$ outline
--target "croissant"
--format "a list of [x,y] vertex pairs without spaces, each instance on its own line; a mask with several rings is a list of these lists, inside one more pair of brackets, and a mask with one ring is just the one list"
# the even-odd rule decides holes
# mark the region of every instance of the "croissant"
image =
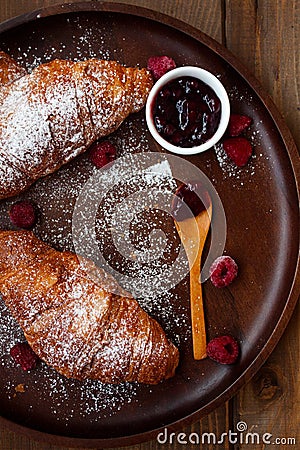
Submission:
[[143,106],[153,82],[150,73],[145,69],[127,68],[115,62],[93,59],[76,62],[64,60],[57,60],[38,66],[29,74],[24,75],[21,70],[7,55],[0,60],[1,79],[5,85],[0,90],[0,199],[18,194],[26,189],[39,178],[51,173],[87,149],[92,142],[115,131],[129,114],[140,110]]
[[[56,251],[28,231],[0,231],[0,290],[4,301],[23,330],[29,344],[37,355],[49,365],[67,377],[82,380],[89,378],[99,380],[105,383],[136,382],[151,384],[155,384],[174,375],[179,359],[178,349],[168,340],[160,325],[144,311],[132,297],[113,294],[91,279],[83,269],[74,253]],[[99,278],[103,277],[101,270],[94,267]]]

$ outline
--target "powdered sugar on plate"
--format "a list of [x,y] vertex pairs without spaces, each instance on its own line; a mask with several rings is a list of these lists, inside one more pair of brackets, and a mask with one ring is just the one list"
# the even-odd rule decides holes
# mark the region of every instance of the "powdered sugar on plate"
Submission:
[[[5,372],[9,371],[9,377],[6,381],[2,380],[1,391],[13,402],[17,395],[27,395],[34,392],[44,404],[44,408],[49,405],[48,414],[59,421],[63,421],[66,427],[74,414],[98,421],[119,411],[126,404],[136,401],[138,387],[137,383],[125,383],[117,385],[110,385],[91,380],[80,382],[67,379],[41,361],[35,369],[27,373],[17,366],[9,353],[11,348],[14,344],[25,340],[22,330],[13,318],[2,300],[0,300],[0,364]],[[22,390],[17,388],[22,384]],[[32,410],[35,405],[31,405]]]
[[214,146],[215,153],[220,167],[222,169],[224,176],[232,180],[232,186],[235,187],[239,186],[243,186],[245,173],[249,174],[251,176],[255,174],[255,166],[257,157],[255,154],[251,156],[251,160],[246,167],[241,168],[235,165],[229,158],[224,150],[222,141]]
[[[90,24],[88,18],[85,19],[74,16],[65,18],[65,29],[76,27],[78,34],[71,36],[72,45],[67,46],[64,41],[58,42],[55,46],[47,45],[49,39],[48,35],[41,32],[33,31],[32,41],[37,41],[43,45],[43,51],[40,56],[39,46],[31,44],[24,48],[19,47],[16,61],[30,73],[35,68],[42,63],[48,62],[54,59],[69,59],[74,61],[78,61],[86,59],[95,58],[106,60],[114,60],[118,62],[118,54],[122,53],[122,49],[109,50],[109,46],[107,42],[104,38],[104,34],[103,24],[99,25],[99,30],[95,29],[96,23]],[[5,50],[10,54],[10,47]]]
[[[258,121],[251,124],[250,128],[244,133],[245,137],[249,140],[253,148],[253,153],[247,165],[243,167],[239,167],[233,163],[224,150],[222,140],[215,145],[214,149],[216,157],[223,174],[223,180],[230,179],[233,188],[239,188],[245,185],[245,179],[247,183],[251,183],[252,179],[253,179],[262,157],[267,158],[262,152],[261,147],[261,140],[263,129],[262,121]],[[235,85],[227,92],[231,101],[240,102],[250,106],[253,99],[252,95],[245,89],[241,93]]]
[[[1,344],[0,363],[6,370],[10,368],[11,372],[10,378],[2,387],[5,391],[7,397],[13,401],[16,395],[27,395],[34,390],[38,391],[39,399],[49,406],[49,415],[68,426],[74,415],[79,415],[97,421],[115,414],[130,403],[138,402],[138,397],[141,386],[134,383],[126,383],[118,385],[109,385],[90,380],[80,382],[69,380],[62,376],[42,362],[38,366],[33,372],[20,374],[21,369],[17,368],[9,355],[9,350],[14,343],[25,340],[23,334],[19,326],[11,316],[2,302],[0,302],[0,340]],[[72,236],[72,217],[74,205],[81,190],[86,182],[98,170],[91,164],[88,152],[65,166],[55,173],[39,180],[27,191],[17,198],[28,198],[38,206],[39,214],[38,222],[33,231],[38,236],[44,241],[56,248],[62,250],[74,250]],[[138,299],[141,306],[162,325],[167,335],[177,345],[190,337],[190,325],[187,319],[188,304],[180,305],[180,298],[173,292],[167,292],[160,296],[147,295]],[[139,116],[130,116],[109,139],[116,145],[119,156],[149,151],[149,146],[144,119]],[[10,205],[18,199],[14,198],[1,202],[0,207],[0,213],[3,227],[9,229],[13,228],[6,215]],[[15,387],[20,384],[20,375],[26,391],[16,393]],[[151,396],[152,387],[142,386],[143,391],[148,389]],[[149,175],[147,174],[144,181],[149,186]],[[137,126],[141,130],[137,138],[136,130]],[[40,390],[41,385],[45,386],[45,390]],[[158,182],[157,176],[154,181]]]

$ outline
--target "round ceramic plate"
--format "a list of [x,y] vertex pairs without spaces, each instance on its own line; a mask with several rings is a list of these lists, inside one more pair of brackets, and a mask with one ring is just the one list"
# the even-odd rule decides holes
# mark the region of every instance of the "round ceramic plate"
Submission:
[[[160,322],[168,335],[179,347],[181,358],[175,377],[156,386],[135,385],[108,386],[89,381],[82,383],[64,378],[42,363],[33,371],[26,373],[14,364],[9,355],[9,348],[23,336],[1,302],[0,329],[1,346],[0,359],[0,399],[3,422],[34,437],[66,445],[99,447],[129,444],[154,437],[160,429],[171,424],[183,425],[208,413],[230,397],[256,372],[277,343],[292,313],[297,297],[295,281],[297,276],[299,219],[298,210],[297,171],[298,158],[295,146],[285,125],[271,101],[235,58],[218,44],[198,31],[178,21],[147,10],[123,5],[94,2],[49,8],[5,22],[0,27],[0,47],[12,56],[29,71],[38,64],[57,58],[82,59],[92,57],[116,60],[129,66],[146,66],[149,56],[165,54],[173,58],[177,65],[197,65],[209,70],[219,77],[229,93],[232,111],[249,115],[254,120],[246,135],[253,145],[254,153],[248,165],[240,169],[236,168],[223,153],[221,145],[199,155],[186,158],[208,176],[220,196],[227,218],[227,236],[225,251],[236,259],[240,269],[238,278],[229,288],[217,289],[208,280],[203,286],[208,340],[220,334],[233,334],[241,345],[241,356],[235,365],[220,365],[209,359],[194,361],[192,354],[189,308],[188,276],[169,292],[157,298],[140,300],[143,307]],[[42,239],[59,249],[72,249],[71,225],[73,206],[82,186],[94,171],[87,154],[76,159],[53,175],[39,181],[19,198],[29,198],[38,205],[40,216],[34,232]],[[160,151],[147,130],[143,111],[127,119],[110,138],[118,148],[119,155],[149,151]],[[6,229],[13,228],[7,217],[7,210],[15,198],[0,202],[0,227]],[[176,237],[169,222],[170,236]]]

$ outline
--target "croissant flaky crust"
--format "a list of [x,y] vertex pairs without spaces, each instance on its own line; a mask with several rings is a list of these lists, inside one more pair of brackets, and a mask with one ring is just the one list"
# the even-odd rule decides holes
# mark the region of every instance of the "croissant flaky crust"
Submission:
[[0,199],[15,195],[23,191],[39,178],[53,172],[89,147],[92,142],[115,131],[129,114],[139,111],[144,105],[153,83],[151,75],[146,69],[128,68],[113,61],[92,59],[76,62],[64,60],[56,60],[39,66],[30,73],[25,75],[20,67],[2,52],[0,56],[0,80],[5,85],[0,88]]
[[[27,231],[0,231],[0,291],[4,301],[22,328],[29,344],[37,355],[56,370],[67,377],[82,380],[89,378],[107,383],[134,382],[155,384],[174,375],[179,359],[178,349],[167,339],[160,325],[144,311],[132,297],[112,294],[91,279],[82,268],[76,255],[70,252],[58,252]],[[103,276],[99,268],[98,277]]]

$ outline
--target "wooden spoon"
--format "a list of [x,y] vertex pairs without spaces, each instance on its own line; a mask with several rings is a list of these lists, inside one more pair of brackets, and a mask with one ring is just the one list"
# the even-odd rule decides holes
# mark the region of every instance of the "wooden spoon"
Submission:
[[210,204],[194,217],[189,217],[179,221],[174,220],[176,228],[182,243],[185,249],[189,264],[190,270],[190,302],[192,327],[193,349],[194,359],[199,360],[206,357],[206,335],[202,291],[200,276],[201,270],[201,258],[204,246],[210,226],[212,211],[212,205],[210,200]]

